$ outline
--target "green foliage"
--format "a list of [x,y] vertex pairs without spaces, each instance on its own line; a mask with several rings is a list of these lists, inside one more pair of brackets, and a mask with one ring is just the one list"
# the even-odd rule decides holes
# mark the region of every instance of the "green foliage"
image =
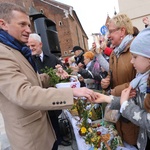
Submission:
[[62,83],[69,82],[69,78],[65,79],[61,79],[60,77],[56,75],[56,71],[58,70],[51,68],[45,67],[45,69],[43,69],[43,72],[49,75],[50,77],[50,81],[49,82],[50,86],[54,87],[57,83]]
[[89,130],[85,137],[84,138],[86,143],[91,145],[95,147],[94,148],[98,149],[100,146],[101,139],[101,135],[98,134],[97,131],[90,128],[89,129]]
[[50,82],[49,80],[50,86],[54,87],[57,83],[59,83],[61,79],[60,77],[56,75],[56,70],[52,68],[45,67],[45,69],[43,69],[43,72],[49,75],[50,77]]
[[123,145],[122,141],[120,136],[118,136],[114,137],[114,138],[111,142],[111,146],[110,146],[112,150],[116,150],[117,146],[119,145]]
[[[87,144],[89,144],[96,150],[99,148],[102,150],[109,150],[107,149],[113,150],[117,150],[115,149],[119,146],[123,146],[123,144],[121,138],[118,134],[117,130],[115,128],[114,124],[107,122],[103,120],[103,116],[102,112],[104,111],[105,106],[98,105],[100,106],[98,107],[93,107],[96,105],[91,104],[87,101],[83,99],[79,98],[76,101],[74,106],[73,107],[74,110],[76,108],[80,119],[79,124],[79,135],[82,136],[86,143]],[[102,119],[96,123],[89,123],[88,119],[92,117],[97,118],[102,117]],[[106,128],[108,129],[108,133],[107,134],[101,133],[99,130],[98,132],[98,128],[100,129]],[[94,112],[94,117],[93,115]],[[103,128],[100,127],[102,126]],[[113,140],[112,138],[113,136]]]
[[65,71],[69,74],[70,74],[74,71],[70,68],[67,68]]

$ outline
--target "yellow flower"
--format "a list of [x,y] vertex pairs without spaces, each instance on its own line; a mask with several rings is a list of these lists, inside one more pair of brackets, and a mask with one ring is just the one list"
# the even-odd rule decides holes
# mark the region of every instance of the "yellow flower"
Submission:
[[86,140],[86,144],[89,144],[88,140],[87,142]]
[[95,138],[91,138],[91,141],[94,142],[95,142]]
[[99,150],[96,148],[94,148],[94,150]]
[[98,138],[98,142],[101,138],[100,136],[96,137]]
[[88,116],[91,117],[92,117],[92,112],[89,112]]
[[92,133],[92,129],[90,128],[88,128],[88,130],[91,134]]
[[81,128],[81,132],[82,134],[86,133],[87,129],[84,127]]

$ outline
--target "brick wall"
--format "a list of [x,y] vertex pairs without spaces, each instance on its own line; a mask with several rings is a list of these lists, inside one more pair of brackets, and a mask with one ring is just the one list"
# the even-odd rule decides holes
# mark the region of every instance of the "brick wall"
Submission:
[[[59,42],[61,50],[62,57],[64,57],[72,55],[70,52],[71,49],[72,51],[73,46],[79,45],[80,46],[84,49],[88,50],[88,38],[78,19],[75,12],[73,10],[73,13],[67,17],[65,16],[64,9],[67,10],[69,10],[71,6],[66,5],[61,3],[49,0],[45,0],[44,2],[40,0],[0,0],[0,2],[11,2],[16,3],[20,5],[25,7],[28,12],[29,10],[29,9],[32,5],[37,11],[41,12],[42,11],[46,17],[55,22],[58,33]],[[61,7],[56,7],[58,5]],[[32,30],[34,30],[33,28],[32,26]],[[52,4],[47,4],[50,3]]]

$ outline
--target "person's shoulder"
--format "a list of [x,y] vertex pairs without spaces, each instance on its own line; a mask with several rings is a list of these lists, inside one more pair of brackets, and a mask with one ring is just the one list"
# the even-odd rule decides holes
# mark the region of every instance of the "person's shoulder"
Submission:
[[1,53],[0,57],[3,58],[14,59],[15,57],[14,58],[15,55],[13,54],[17,54],[20,52],[2,43],[0,43],[0,53]]
[[57,59],[57,58],[54,54],[50,53],[51,54],[43,54],[46,56],[52,58]]
[[11,50],[12,48],[2,43],[0,43],[0,49],[3,48],[1,49],[7,48],[5,49]]
[[[15,50],[17,49],[13,49],[13,48],[2,43],[0,43],[0,50],[1,56],[4,55],[2,56],[6,55],[8,55],[6,56],[11,55],[12,58],[12,54],[20,52]],[[9,57],[10,57],[11,56],[9,56]]]
[[134,37],[126,46],[123,51],[123,53],[130,53],[130,46],[132,42],[134,39]]
[[54,54],[50,53],[51,58],[52,57],[53,57],[57,58],[56,57]]
[[57,64],[61,64],[61,62],[54,54],[50,53],[49,55],[44,54],[48,59],[49,60],[52,62],[55,62]]

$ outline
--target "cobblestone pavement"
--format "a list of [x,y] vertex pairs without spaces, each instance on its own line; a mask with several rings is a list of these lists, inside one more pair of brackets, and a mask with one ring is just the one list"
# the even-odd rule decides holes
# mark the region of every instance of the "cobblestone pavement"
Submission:
[[[7,138],[5,131],[3,119],[1,113],[0,114],[0,150],[11,150],[10,145]],[[78,150],[76,142],[74,137],[73,135],[72,145],[70,146],[64,146],[60,145],[58,149],[59,150]]]
[[77,145],[75,140],[74,139],[71,146],[62,146],[60,145],[58,149],[59,150],[78,150]]

